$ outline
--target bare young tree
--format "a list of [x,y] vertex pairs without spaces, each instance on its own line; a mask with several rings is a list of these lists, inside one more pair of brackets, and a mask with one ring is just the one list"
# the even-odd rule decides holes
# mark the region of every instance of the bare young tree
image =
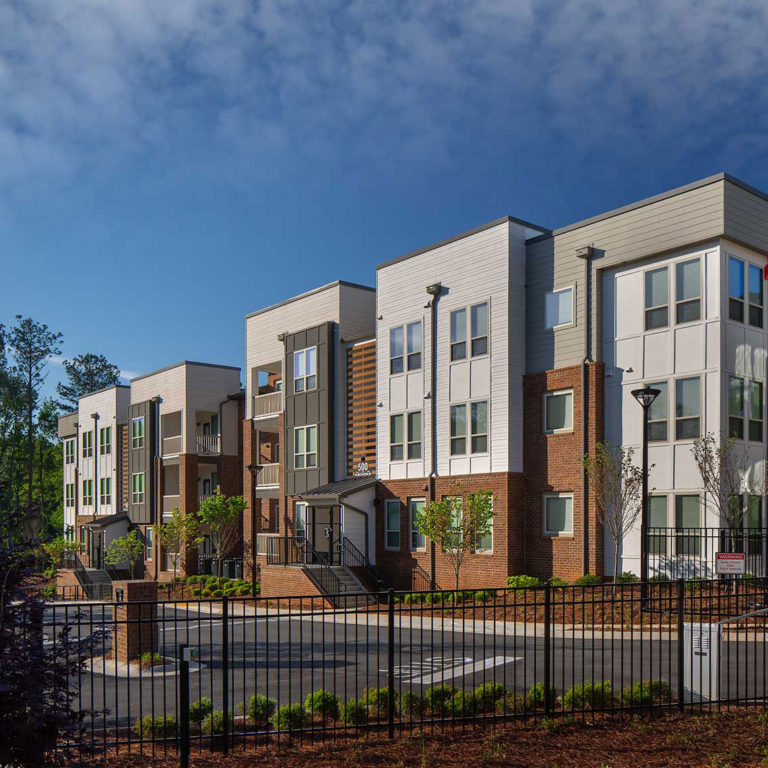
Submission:
[[231,552],[242,539],[242,524],[241,517],[246,505],[242,496],[226,497],[219,487],[215,493],[200,504],[198,516],[199,520],[209,535],[217,560],[217,574],[220,578],[222,574],[222,559]]
[[591,486],[594,490],[598,516],[614,544],[614,560],[613,579],[615,584],[618,576],[618,564],[624,538],[635,525],[642,511],[643,470],[632,462],[633,450],[598,442],[593,453],[584,455],[583,461]]

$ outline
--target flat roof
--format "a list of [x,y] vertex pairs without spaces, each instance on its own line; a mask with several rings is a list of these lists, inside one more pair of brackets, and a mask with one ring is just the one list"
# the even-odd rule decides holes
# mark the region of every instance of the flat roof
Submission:
[[377,265],[376,270],[384,268],[409,259],[437,248],[460,240],[505,223],[514,223],[539,231],[546,235],[550,235],[550,230],[527,221],[511,216],[504,216],[479,226],[430,245],[402,255],[381,263]]
[[81,396],[78,400],[81,400],[88,397],[105,392],[112,389],[122,388],[126,389],[130,389],[130,385],[120,384],[110,385],[110,386],[99,389]]
[[214,368],[228,370],[235,370],[240,372],[240,367],[236,366],[232,366],[184,360],[144,374],[135,377],[129,380],[131,383],[160,373],[182,366],[193,366]]
[[374,292],[376,288],[343,280],[337,280],[335,281],[305,292],[298,295],[281,301],[250,313],[246,314],[245,318],[248,319],[255,316],[275,309],[323,291],[340,286],[344,286]]

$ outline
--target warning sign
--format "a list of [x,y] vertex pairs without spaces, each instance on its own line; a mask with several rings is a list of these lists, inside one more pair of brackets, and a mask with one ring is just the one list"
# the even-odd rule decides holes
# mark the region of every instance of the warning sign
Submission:
[[724,575],[744,575],[746,571],[745,553],[716,553],[716,573]]

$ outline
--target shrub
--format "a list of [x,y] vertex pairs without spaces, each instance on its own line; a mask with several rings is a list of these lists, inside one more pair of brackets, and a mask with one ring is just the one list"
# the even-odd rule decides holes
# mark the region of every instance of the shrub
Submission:
[[562,588],[568,586],[568,582],[566,580],[556,576],[553,576],[548,579],[548,581],[551,587],[556,588]]
[[215,598],[220,598],[224,596],[224,591],[221,589],[216,589],[211,592],[211,596]]
[[186,579],[182,576],[174,576],[172,580],[174,584],[175,583],[183,583]]
[[449,602],[456,604],[472,599],[475,593],[468,591],[456,591],[447,594],[445,599]]
[[275,730],[286,731],[292,731],[299,730],[306,726],[310,718],[300,703],[290,705],[285,705],[279,708],[273,719],[273,723]]
[[157,651],[145,651],[140,655],[139,659],[141,667],[150,667],[162,664],[164,660],[162,656]]
[[540,579],[536,577],[524,575],[508,576],[507,583],[507,588],[510,589],[533,588],[544,586],[544,582]]
[[[260,583],[257,583],[255,586],[255,591],[258,595],[260,592],[260,588],[261,590]],[[248,589],[250,592],[250,585],[248,585]]]
[[368,713],[367,708],[363,700],[359,699],[350,699],[341,709],[340,716],[344,724],[354,726],[364,725],[367,721],[368,717]]
[[142,739],[169,738],[176,736],[177,725],[176,720],[171,716],[155,716],[148,715],[136,720],[133,727],[134,732]]
[[405,604],[418,604],[422,602],[425,596],[421,593],[408,593],[404,595],[403,600]]
[[475,601],[480,602],[487,602],[493,600],[496,596],[496,591],[492,589],[485,589],[483,590],[479,590],[474,592],[474,597]]
[[443,602],[444,596],[442,593],[433,592],[425,595],[424,602],[431,604],[439,604]]
[[202,594],[203,590],[200,588],[192,588],[191,590],[191,594],[196,597],[200,597]]
[[447,704],[448,711],[454,716],[460,717],[465,716],[469,716],[473,714],[477,711],[477,702],[471,693],[466,693],[462,691],[458,691],[451,698]]
[[211,592],[208,588],[203,588],[200,592],[200,596],[203,597],[209,597],[211,596]]
[[425,701],[430,711],[434,714],[445,714],[448,710],[447,704],[454,695],[458,692],[457,688],[443,683],[428,689],[425,693]]
[[401,692],[399,702],[401,714],[406,715],[411,717],[420,716],[424,713],[426,707],[424,698],[421,696],[410,691]]
[[662,573],[658,573],[651,577],[650,577],[649,581],[654,582],[667,582],[670,580],[668,576]]
[[269,698],[261,694],[255,694],[250,697],[247,707],[247,717],[256,724],[267,723],[275,712],[276,707],[276,703],[273,698]]
[[504,697],[496,701],[495,710],[496,714],[503,714],[520,713],[525,710],[525,702],[524,697],[520,694],[513,694],[507,691]]
[[578,586],[597,585],[602,584],[602,578],[597,575],[588,573],[583,575],[579,577],[575,580],[574,584]]
[[338,696],[330,692],[324,690],[320,690],[308,694],[304,706],[305,710],[310,714],[319,714],[334,720],[340,719],[340,702]]
[[[204,718],[201,724],[201,730],[204,735],[218,735],[224,733],[224,714],[222,711],[214,710]],[[229,729],[231,732],[233,723],[233,717],[230,712],[228,715]]]
[[638,581],[638,577],[633,573],[629,571],[625,571],[617,574],[616,583],[633,583]]
[[227,586],[223,591],[223,595],[229,597],[230,597],[236,594],[237,590],[235,587]]
[[493,712],[497,701],[505,696],[507,692],[504,686],[500,683],[494,683],[489,681],[479,686],[474,690],[473,695],[476,701],[478,709],[482,712]]
[[43,572],[43,576],[49,580],[57,578],[58,570],[55,565],[47,567]]
[[197,575],[191,575],[187,577],[186,578],[186,583],[189,584],[196,584],[200,582],[201,581],[201,577]]
[[56,585],[49,585],[44,587],[42,591],[42,595],[43,599],[50,600],[54,600],[57,596],[57,589]]
[[[381,688],[366,688],[364,692],[364,700],[368,708],[371,717],[380,719],[388,717],[388,705],[389,687],[383,687]],[[395,708],[397,711],[397,695],[395,692]]]
[[203,697],[189,706],[189,713],[190,721],[198,724],[202,722],[207,716],[213,712],[213,703],[211,699],[207,697]]
[[[525,694],[524,704],[527,711],[533,711],[539,707],[543,707],[545,703],[545,686],[542,681],[531,686]],[[556,690],[554,684],[550,683],[550,701],[554,703],[556,696]]]
[[586,681],[579,685],[575,685],[566,692],[563,698],[563,708],[567,710],[597,709],[604,708],[612,699],[612,686],[610,681],[594,682],[590,681]]
[[671,690],[669,685],[666,681],[660,680],[652,681],[638,681],[624,688],[621,695],[624,706],[649,706],[671,701]]
[[251,587],[247,585],[237,587],[236,592],[238,596],[243,596],[250,595],[251,591]]

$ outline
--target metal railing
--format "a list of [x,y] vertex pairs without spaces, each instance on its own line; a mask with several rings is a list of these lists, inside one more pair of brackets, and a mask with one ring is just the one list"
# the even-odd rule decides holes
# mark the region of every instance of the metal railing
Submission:
[[366,587],[375,592],[382,592],[388,590],[391,586],[386,578],[377,567],[372,564],[367,556],[360,550],[345,536],[342,547],[343,557],[342,561],[345,568],[349,568],[355,576],[359,578]]
[[162,438],[162,456],[170,456],[182,453],[182,437],[181,434]]
[[163,495],[162,500],[162,513],[164,517],[170,517],[174,509],[178,509],[180,506],[180,497],[178,494],[172,495]]
[[304,542],[305,554],[305,573],[329,599],[335,605],[339,605],[336,596],[345,590],[338,576],[332,569],[330,563],[331,553],[327,553],[316,550],[306,538]]
[[264,464],[259,474],[257,487],[274,487],[279,485],[279,475],[280,467],[279,463],[274,463],[272,464]]
[[267,565],[306,565],[306,559],[305,538],[293,536],[288,537],[280,536],[271,536],[266,539],[266,551]]
[[252,417],[257,418],[276,415],[283,411],[283,392],[274,392],[265,394],[253,396],[253,406]]
[[[267,748],[305,736],[317,741],[364,734],[371,739],[464,729],[467,724],[492,726],[513,719],[593,718],[595,713],[624,714],[698,713],[733,705],[763,710],[768,702],[768,681],[764,673],[768,639],[765,608],[744,609],[764,600],[768,583],[760,578],[730,585],[722,581],[628,584],[463,591],[379,592],[381,603],[370,604],[368,594],[335,594],[339,608],[329,608],[327,598],[306,597],[200,599],[192,612],[184,602],[114,603],[48,607],[43,628],[53,654],[70,638],[98,637],[98,645],[84,666],[70,675],[74,709],[90,712],[62,747],[105,759],[116,751],[134,751],[152,759],[173,758],[180,749],[198,751]],[[188,705],[208,697],[221,729],[188,719]],[[181,664],[180,648],[190,645],[198,652],[187,668]],[[648,600],[656,605],[651,615],[642,608]],[[116,663],[112,651],[124,654]]]
[[197,453],[201,455],[218,455],[220,452],[220,435],[210,434],[212,435],[197,435],[196,439]]

